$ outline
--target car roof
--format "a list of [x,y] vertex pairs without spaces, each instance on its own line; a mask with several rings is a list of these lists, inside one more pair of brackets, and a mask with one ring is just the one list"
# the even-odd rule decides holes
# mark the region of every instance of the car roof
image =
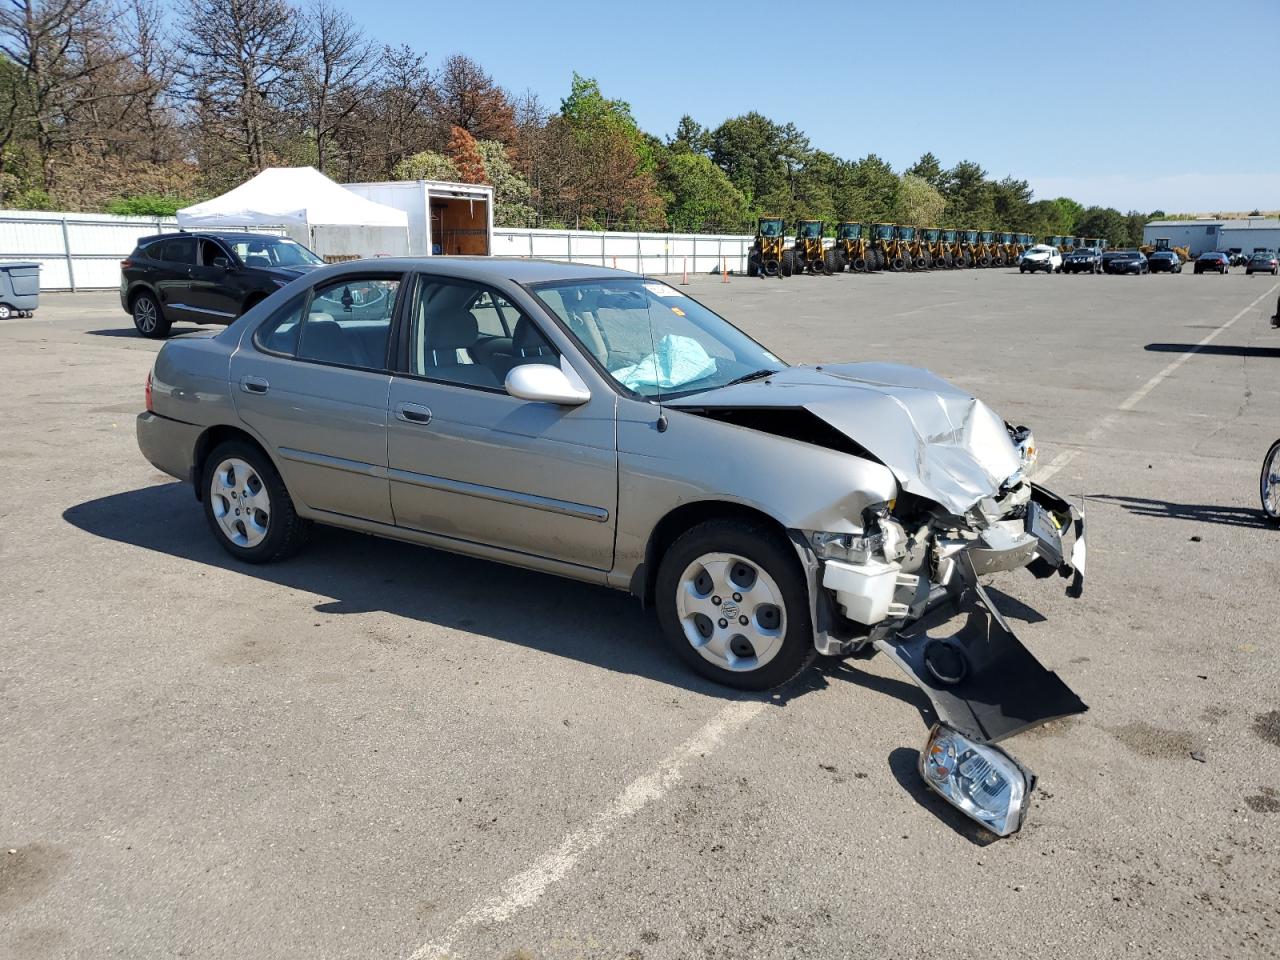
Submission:
[[311,276],[317,278],[372,269],[388,269],[435,274],[446,274],[453,277],[483,281],[505,279],[524,284],[534,284],[545,282],[637,277],[632,271],[560,261],[516,258],[484,257],[435,256],[431,257],[412,257],[380,258],[346,261],[323,268]]
[[145,236],[140,238],[139,243],[148,243],[165,239],[176,239],[186,237],[200,238],[207,237],[230,240],[289,240],[290,238],[274,234],[239,231],[181,231]]

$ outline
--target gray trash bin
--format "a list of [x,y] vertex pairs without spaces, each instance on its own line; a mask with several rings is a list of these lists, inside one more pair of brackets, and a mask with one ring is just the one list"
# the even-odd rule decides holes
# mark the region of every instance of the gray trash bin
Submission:
[[39,276],[40,264],[32,262],[0,263],[0,320],[7,319],[12,316],[31,316],[38,306],[39,292]]

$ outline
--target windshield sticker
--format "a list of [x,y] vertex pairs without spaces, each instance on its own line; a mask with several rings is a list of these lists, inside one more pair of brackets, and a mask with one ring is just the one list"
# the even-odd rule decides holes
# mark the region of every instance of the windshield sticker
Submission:
[[680,308],[675,306],[671,306],[670,308],[673,313],[681,317],[685,317],[686,313]]
[[685,295],[671,287],[664,284],[647,282],[642,285],[646,290],[658,297],[671,298],[684,298]]

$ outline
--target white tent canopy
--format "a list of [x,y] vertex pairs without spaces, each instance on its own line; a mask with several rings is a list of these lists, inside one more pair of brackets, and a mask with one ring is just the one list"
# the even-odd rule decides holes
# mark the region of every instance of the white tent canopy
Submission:
[[180,227],[276,226],[313,228],[322,226],[345,227],[376,227],[397,228],[408,232],[408,217],[404,211],[368,200],[333,182],[312,167],[269,168],[222,196],[176,211]]

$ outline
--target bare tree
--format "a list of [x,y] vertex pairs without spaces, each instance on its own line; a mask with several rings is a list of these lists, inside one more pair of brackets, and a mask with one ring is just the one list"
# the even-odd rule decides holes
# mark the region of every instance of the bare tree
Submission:
[[512,143],[516,132],[513,108],[507,95],[477,63],[464,55],[454,54],[444,62],[439,76],[434,107],[441,129],[450,135],[453,127],[460,127],[477,139],[496,140],[506,143]]
[[103,0],[5,0],[0,7],[0,52],[17,68],[16,89],[5,108],[12,118],[5,135],[11,139],[18,131],[20,113],[32,132],[45,189],[53,189],[60,152],[70,145],[93,139],[97,132],[71,119],[72,111],[83,112],[106,100],[122,96],[118,85],[97,83],[102,74],[120,63],[126,56],[108,41],[114,12]]
[[381,69],[375,87],[376,115],[371,119],[377,142],[376,148],[378,176],[389,176],[397,163],[425,149],[440,149],[445,144],[431,129],[430,106],[435,96],[433,79],[424,54],[419,54],[406,45],[384,48]]
[[269,165],[291,119],[298,95],[297,84],[306,38],[295,11],[283,0],[183,0],[183,20],[188,30],[180,36],[182,94],[193,103],[201,134],[223,143],[210,145],[239,156],[250,172],[257,172]]
[[332,6],[325,0],[316,0],[310,12],[305,68],[303,72],[303,89],[310,130],[315,142],[317,169],[324,173],[331,150],[330,142],[358,108],[381,61],[379,56],[361,29],[348,14]]

